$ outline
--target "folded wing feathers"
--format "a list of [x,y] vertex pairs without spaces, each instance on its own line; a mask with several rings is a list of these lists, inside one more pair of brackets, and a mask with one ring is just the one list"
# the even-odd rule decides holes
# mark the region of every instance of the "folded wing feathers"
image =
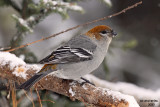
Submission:
[[68,46],[63,46],[65,47],[61,47],[59,48],[55,51],[53,53],[56,59],[66,58],[68,58],[66,57],[70,58],[72,58],[70,57],[75,55],[79,57],[80,58],[91,58],[93,53],[88,50],[87,50],[83,48],[71,48]]
[[69,50],[76,55],[81,58],[87,58],[91,57],[93,53],[92,53],[89,51],[83,48],[77,48]]
[[58,48],[56,51],[52,52],[53,53],[41,61],[39,62],[44,63],[50,63],[48,64],[53,63],[63,63],[72,62],[76,62],[88,60],[92,59],[93,58],[92,54],[94,54],[88,50],[87,50],[83,48],[71,48],[68,46],[65,46]]

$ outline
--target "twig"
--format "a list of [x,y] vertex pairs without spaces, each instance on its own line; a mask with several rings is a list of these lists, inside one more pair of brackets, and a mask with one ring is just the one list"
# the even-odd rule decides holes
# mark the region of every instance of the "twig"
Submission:
[[35,107],[34,102],[31,97],[30,99],[30,96],[28,96],[26,91],[24,91],[24,92],[26,96],[32,103],[33,107]]
[[38,99],[40,106],[41,107],[42,107],[42,104],[40,96],[38,91],[36,87],[35,89],[38,97]]
[[12,47],[0,47],[0,51],[3,51],[11,48]]
[[46,101],[50,102],[54,104],[55,102],[51,100],[40,100],[42,101]]
[[60,32],[47,37],[34,41],[30,43],[25,44],[18,47],[16,47],[12,49],[5,51],[6,52],[11,52],[21,48],[26,47],[30,45],[41,41],[46,40],[61,34],[75,29],[80,27],[88,25],[94,23],[108,19],[113,18],[111,17],[117,16],[123,13],[124,13],[129,10],[136,7],[141,4],[142,4],[142,1],[136,3],[135,4],[128,7],[114,14],[108,16],[102,17],[104,18],[99,18],[99,19],[87,22],[73,27]]
[[34,107],[35,107],[34,100],[31,88],[30,91],[30,92],[33,103],[32,102],[33,106]]
[[8,2],[12,7],[12,9],[13,7],[16,11],[21,12],[21,9],[16,5],[15,1],[9,0],[7,0]]
[[17,105],[19,105],[19,103],[23,100],[25,96],[23,94],[17,101]]
[[17,107],[16,92],[15,89],[15,85],[13,84],[11,84],[11,88],[12,96],[12,101],[13,107]]

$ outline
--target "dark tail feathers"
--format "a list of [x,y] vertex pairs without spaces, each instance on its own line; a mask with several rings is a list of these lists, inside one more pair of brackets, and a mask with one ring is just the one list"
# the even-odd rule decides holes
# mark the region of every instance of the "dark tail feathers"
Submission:
[[19,86],[19,89],[23,89],[27,91],[37,82],[45,76],[48,74],[46,73],[38,73],[36,74],[28,80]]

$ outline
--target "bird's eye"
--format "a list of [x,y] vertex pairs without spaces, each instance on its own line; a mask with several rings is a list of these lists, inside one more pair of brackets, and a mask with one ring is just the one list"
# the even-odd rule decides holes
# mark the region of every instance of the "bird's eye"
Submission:
[[108,32],[104,30],[105,31],[101,31],[102,34],[106,34]]

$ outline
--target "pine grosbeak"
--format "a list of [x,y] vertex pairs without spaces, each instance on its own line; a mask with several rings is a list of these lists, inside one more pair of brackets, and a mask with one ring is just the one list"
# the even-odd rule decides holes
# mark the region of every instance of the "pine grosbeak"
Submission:
[[36,74],[28,80],[21,85],[20,88],[23,89],[27,90],[29,89],[37,82],[45,76],[49,74],[53,74],[58,77],[60,78],[67,79],[71,79],[75,80],[80,78],[86,80],[83,78],[81,78],[85,75],[92,72],[93,71],[101,64],[106,54],[110,43],[113,37],[117,35],[110,27],[104,25],[100,25],[93,28],[84,34],[77,36],[73,37],[72,39],[62,46],[56,50],[54,51],[48,56],[40,61],[41,64],[45,64],[41,70]]

